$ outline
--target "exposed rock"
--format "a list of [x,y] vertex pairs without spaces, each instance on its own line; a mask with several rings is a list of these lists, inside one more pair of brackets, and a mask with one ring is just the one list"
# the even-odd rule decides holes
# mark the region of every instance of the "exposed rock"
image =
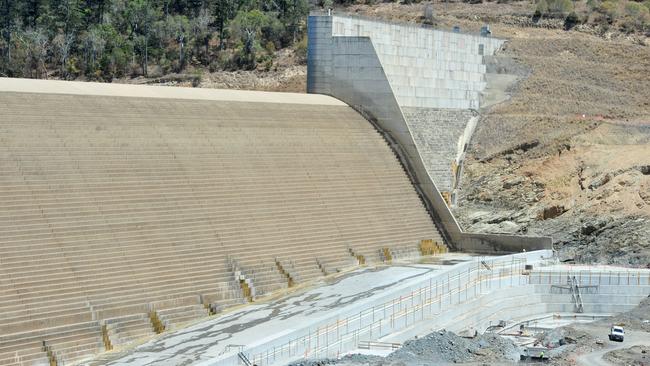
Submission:
[[507,179],[504,181],[503,186],[504,189],[510,189],[523,183],[524,181],[524,179],[520,177],[512,177],[514,178]]
[[610,174],[604,174],[591,182],[588,186],[589,189],[593,190],[598,188],[606,184],[611,181],[611,177],[612,178]]
[[561,215],[568,210],[563,206],[557,205],[547,207],[543,209],[539,216],[540,220],[545,220],[555,218]]
[[598,230],[604,227],[607,224],[604,222],[598,222],[596,223],[585,223],[582,225],[581,232],[582,235],[590,235],[597,231]]

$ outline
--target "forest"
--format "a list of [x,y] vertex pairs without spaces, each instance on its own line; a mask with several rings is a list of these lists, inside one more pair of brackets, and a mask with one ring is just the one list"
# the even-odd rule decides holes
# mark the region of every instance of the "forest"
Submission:
[[88,80],[110,81],[114,78],[128,76],[132,77],[185,72],[189,67],[207,68],[211,71],[241,69],[252,69],[272,65],[273,51],[293,45],[306,53],[305,24],[308,7],[307,0],[19,0],[0,0],[0,76],[17,77],[74,79],[82,77]]

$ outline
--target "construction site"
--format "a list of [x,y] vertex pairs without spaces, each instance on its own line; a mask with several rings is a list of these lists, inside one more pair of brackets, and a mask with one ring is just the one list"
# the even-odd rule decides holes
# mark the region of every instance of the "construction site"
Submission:
[[[494,71],[493,59],[507,43],[490,32],[466,33],[354,16],[312,13],[308,20],[307,94],[0,78],[0,366],[35,365],[351,365],[502,364],[537,361],[560,365],[643,364],[650,344],[650,269],[642,266],[568,263],[559,257],[552,236],[515,233],[481,233],[463,229],[452,210],[463,197],[460,190],[468,152],[482,109],[506,101],[505,91],[517,75]],[[626,328],[624,343],[607,339],[613,324]]]

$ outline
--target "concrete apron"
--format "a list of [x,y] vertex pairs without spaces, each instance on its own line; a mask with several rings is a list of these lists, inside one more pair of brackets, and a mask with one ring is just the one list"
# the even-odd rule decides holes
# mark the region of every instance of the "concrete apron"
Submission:
[[[585,314],[609,314],[630,310],[650,293],[650,271],[590,267],[570,268],[555,266],[540,267],[548,263],[551,251],[539,251],[500,257],[485,261],[485,266],[478,260],[459,264],[447,270],[433,272],[428,278],[420,278],[415,282],[390,291],[380,298],[356,303],[332,316],[303,325],[300,329],[287,329],[271,337],[248,344],[244,353],[256,365],[283,365],[289,362],[307,358],[335,358],[357,348],[360,341],[402,342],[415,336],[420,336],[443,328],[457,332],[472,329],[482,332],[489,326],[504,320],[509,324],[533,316],[552,313],[574,313],[574,304],[570,293],[557,293],[558,286],[566,285],[568,275],[576,276],[581,284],[598,285],[598,290],[594,292],[593,287],[582,295]],[[239,365],[238,356],[234,353],[217,360],[206,361],[201,365]],[[524,264],[533,264],[535,270],[528,274],[523,274]]]
[[[522,274],[526,264],[540,265],[552,256],[552,251],[544,250],[497,257],[484,260],[485,265],[478,259],[431,272],[428,276],[420,277],[394,288],[389,289],[381,296],[356,302],[324,317],[315,319],[307,324],[292,324],[290,320],[286,322],[288,327],[269,337],[247,343],[244,352],[253,364],[260,365],[282,365],[294,360],[305,358],[336,357],[352,349],[356,349],[359,341],[376,340],[411,326],[415,323],[434,317],[442,311],[448,311],[475,298],[479,298],[496,290],[525,285],[528,281]],[[240,365],[236,350],[213,359],[204,361],[199,365]]]

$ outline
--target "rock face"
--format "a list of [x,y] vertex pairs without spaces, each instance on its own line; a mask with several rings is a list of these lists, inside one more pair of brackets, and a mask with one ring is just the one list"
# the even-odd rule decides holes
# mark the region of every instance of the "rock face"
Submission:
[[[639,170],[631,168],[619,174],[607,173],[611,178],[607,183],[582,189],[578,183],[579,178],[575,179],[575,192],[566,193],[568,182],[558,185],[554,182],[535,175],[522,177],[518,175],[526,162],[504,166],[489,173],[479,173],[473,170],[479,168],[490,169],[487,165],[475,162],[467,169],[478,177],[465,180],[459,206],[454,210],[461,224],[466,230],[480,232],[544,235],[552,236],[561,259],[592,263],[630,264],[636,266],[647,266],[650,261],[650,199],[650,181]],[[570,177],[559,178],[563,181]]]

